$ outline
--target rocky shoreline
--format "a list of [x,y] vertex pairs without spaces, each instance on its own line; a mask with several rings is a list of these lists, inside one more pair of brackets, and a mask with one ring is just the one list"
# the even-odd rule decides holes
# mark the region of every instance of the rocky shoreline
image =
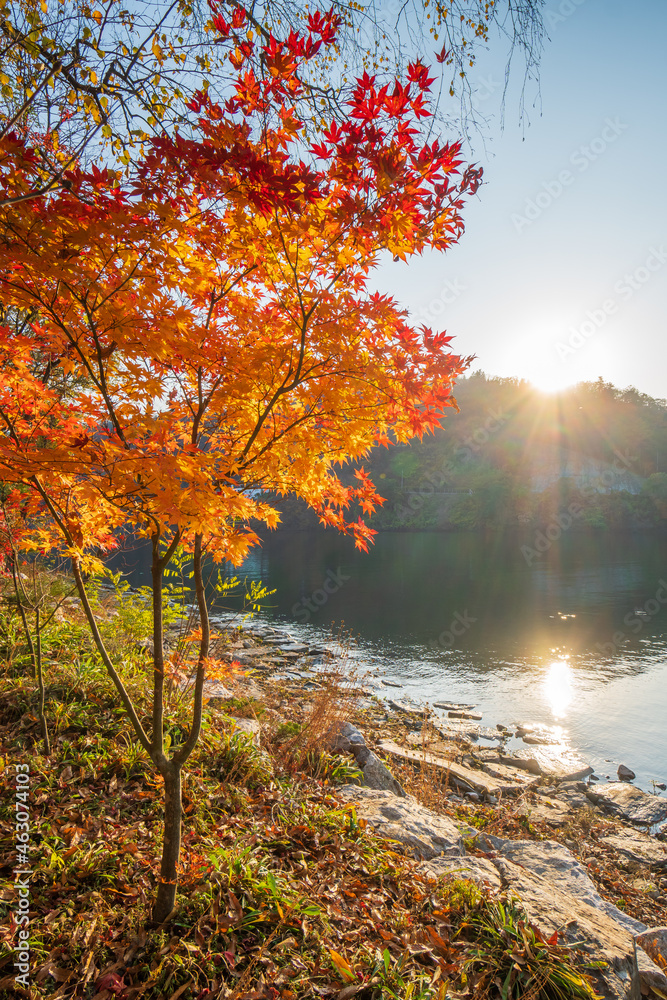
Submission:
[[[342,714],[323,736],[323,748],[357,764],[360,784],[345,784],[336,792],[343,801],[353,804],[358,817],[404,852],[420,860],[427,874],[469,879],[491,893],[507,889],[520,900],[530,920],[561,943],[574,944],[587,955],[601,995],[606,998],[667,997],[667,845],[660,830],[667,820],[667,798],[640,790],[626,780],[595,782],[592,768],[541,726],[485,729],[473,707],[441,702],[434,706],[418,706],[397,697],[382,699],[364,684],[346,682]],[[239,727],[261,743],[263,726],[301,722],[307,716],[312,702],[343,669],[332,649],[295,640],[286,630],[254,624],[230,632],[227,620],[213,622],[226,633],[218,642],[217,657],[238,663],[244,672],[228,685],[207,681],[205,696],[209,706],[234,716]],[[508,735],[522,735],[527,749],[505,750]]]

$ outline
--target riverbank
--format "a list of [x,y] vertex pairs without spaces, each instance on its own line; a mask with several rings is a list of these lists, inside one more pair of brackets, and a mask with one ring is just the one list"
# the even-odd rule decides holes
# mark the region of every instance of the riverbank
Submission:
[[[504,983],[510,996],[591,996],[586,977],[606,996],[638,995],[633,920],[655,927],[667,923],[664,845],[591,804],[578,781],[557,781],[514,768],[513,783],[459,731],[447,737],[420,713],[391,708],[354,680],[342,649],[312,648],[266,628],[221,631],[215,654],[234,668],[227,678],[209,684],[202,741],[187,770],[181,882],[176,911],[160,929],[146,924],[158,869],[161,792],[103,673],[65,649],[50,665],[47,711],[53,754],[42,757],[33,682],[6,664],[0,728],[5,766],[27,764],[30,774],[30,997],[164,998],[263,997],[413,998],[499,996]],[[172,697],[170,730],[175,736],[187,717],[187,686]],[[545,884],[545,866],[561,880],[538,919],[539,888]],[[551,928],[556,894],[570,916]],[[1,897],[5,915],[16,908],[12,886]],[[450,766],[400,756],[425,751]],[[0,987],[9,990],[13,974],[6,961]],[[5,801],[2,819],[6,834],[13,818]],[[8,947],[14,929],[8,921],[3,932]],[[368,788],[369,775],[390,787]]]

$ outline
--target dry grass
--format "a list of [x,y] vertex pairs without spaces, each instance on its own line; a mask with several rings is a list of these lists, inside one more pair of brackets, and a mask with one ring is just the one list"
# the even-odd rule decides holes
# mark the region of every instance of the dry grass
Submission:
[[359,682],[356,670],[347,654],[350,641],[339,637],[338,642],[343,654],[319,674],[320,688],[312,697],[308,711],[297,733],[282,746],[285,761],[292,770],[303,770],[306,763],[312,771],[312,761],[329,748],[333,736],[342,723],[349,721],[356,709],[359,696]]

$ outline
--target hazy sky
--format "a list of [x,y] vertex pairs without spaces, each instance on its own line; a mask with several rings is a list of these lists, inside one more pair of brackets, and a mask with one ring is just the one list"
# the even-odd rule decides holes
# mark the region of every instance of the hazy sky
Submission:
[[[541,106],[528,109],[530,125],[519,124],[517,87],[522,82],[519,64],[507,101],[504,132],[498,127],[503,68],[492,50],[471,73],[479,110],[492,118],[487,145],[477,140],[471,158],[484,166],[486,183],[464,210],[466,234],[446,255],[433,254],[407,264],[388,264],[377,274],[377,287],[393,294],[418,318],[455,336],[453,348],[457,353],[478,355],[473,366],[495,375],[516,375],[549,389],[600,376],[622,387],[632,385],[656,397],[667,398],[667,183],[667,0],[551,0],[545,11],[550,34],[541,63]],[[424,57],[433,60],[430,44]]]

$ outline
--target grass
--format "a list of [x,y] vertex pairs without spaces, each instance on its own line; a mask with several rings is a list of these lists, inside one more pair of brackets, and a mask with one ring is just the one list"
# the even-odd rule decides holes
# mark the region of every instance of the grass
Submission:
[[[335,784],[360,778],[350,761],[325,750],[328,733],[353,708],[354,696],[342,672],[331,673],[298,722],[268,712],[261,747],[237,730],[223,712],[206,712],[200,743],[189,763],[182,790],[185,820],[177,911],[163,927],[153,927],[148,918],[158,876],[162,814],[162,784],[136,741],[107,679],[78,629],[74,607],[72,625],[62,621],[46,642],[52,662],[46,708],[52,735],[52,756],[41,755],[35,685],[15,644],[6,654],[0,682],[0,753],[9,777],[13,765],[24,763],[30,767],[30,919],[31,998],[210,1000],[218,998],[299,1000],[316,996],[378,1000],[438,1000],[463,994],[501,996],[507,982],[517,997],[520,982],[539,1000],[592,997],[570,954],[541,939],[513,904],[491,899],[464,879],[432,881],[410,859],[392,850],[335,798]],[[10,883],[0,894],[1,940],[12,948],[17,898]],[[128,681],[140,703],[148,667],[139,652],[127,658]],[[0,829],[10,844],[14,838],[13,795],[5,794],[0,809]],[[170,735],[177,741],[187,720],[186,704],[174,702]],[[540,960],[531,980],[516,949],[529,946]],[[11,965],[0,966],[0,996],[15,988]],[[257,717],[259,705],[245,699],[232,705]],[[14,854],[4,858],[2,874],[11,879]]]

